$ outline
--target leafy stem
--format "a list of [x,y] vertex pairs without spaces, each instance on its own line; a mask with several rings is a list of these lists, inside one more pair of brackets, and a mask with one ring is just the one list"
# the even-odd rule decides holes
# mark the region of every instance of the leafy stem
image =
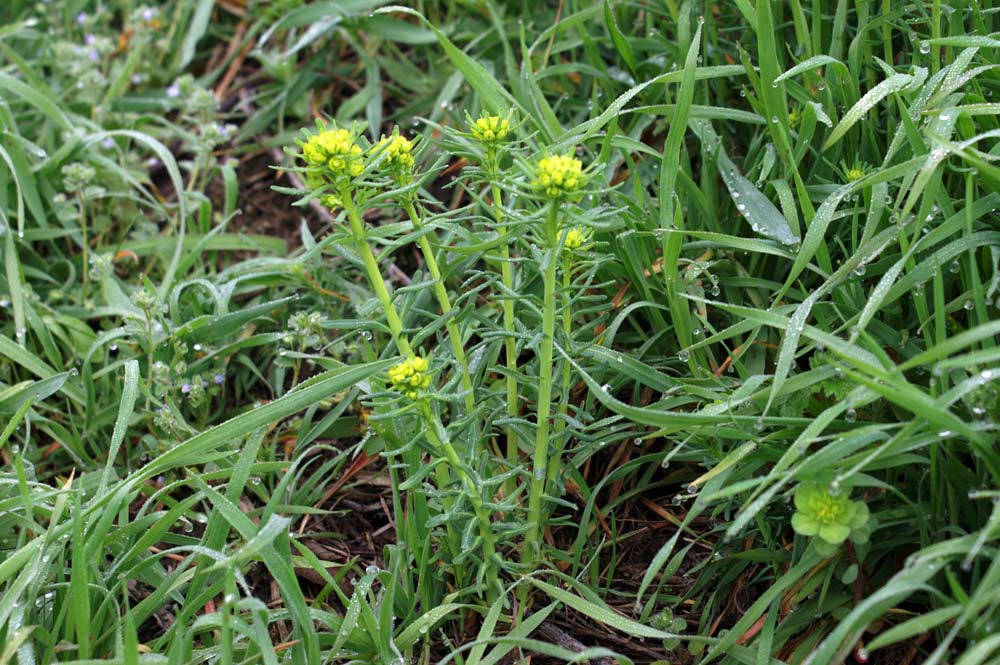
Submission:
[[339,194],[342,204],[347,214],[351,227],[353,236],[364,264],[368,279],[383,307],[391,334],[400,352],[406,356],[411,356],[413,352],[407,336],[404,331],[402,323],[381,273],[380,269],[369,244],[361,214],[354,201],[349,188],[341,186]]
[[521,560],[533,562],[538,560],[540,548],[543,500],[545,489],[549,459],[549,420],[550,416],[553,378],[552,362],[556,312],[555,296],[558,243],[558,201],[553,201],[550,205],[544,228],[544,239],[547,249],[543,276],[542,337],[539,355],[539,381],[536,434],[529,491],[528,518],[528,527]]
[[[505,354],[505,361],[507,370],[506,381],[506,415],[511,422],[518,414],[517,367],[514,302],[510,295],[514,292],[513,267],[511,263],[508,234],[503,214],[501,189],[493,176],[492,193],[492,202],[500,245],[501,277],[505,292],[502,302]],[[506,454],[508,465],[512,466],[516,464],[519,456],[519,445],[517,433],[510,421],[506,426]],[[514,489],[512,480],[508,489],[510,493]]]
[[[417,241],[423,255],[425,263],[434,283],[434,289],[442,314],[446,316],[452,311],[452,307],[433,248],[427,234],[420,233],[423,227],[421,219],[416,210],[412,200],[408,198],[404,201],[404,206],[414,228],[419,235]],[[452,351],[461,368],[461,383],[464,395],[464,402],[467,413],[471,413],[475,407],[475,398],[473,385],[468,362],[463,345],[463,340],[457,324],[453,318],[448,318],[446,326]]]
[[439,417],[431,407],[427,398],[420,401],[420,407],[426,426],[426,434],[433,447],[443,453],[453,472],[460,481],[471,504],[478,523],[479,532],[483,542],[484,567],[488,602],[492,603],[497,593],[496,546],[489,512],[482,499],[480,486],[464,466]]

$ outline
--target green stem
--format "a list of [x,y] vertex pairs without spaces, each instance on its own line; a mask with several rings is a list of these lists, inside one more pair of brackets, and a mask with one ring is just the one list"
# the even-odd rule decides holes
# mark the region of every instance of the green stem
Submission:
[[[502,195],[499,185],[494,182],[492,189],[494,216],[500,241],[501,277],[506,292],[502,300],[505,353],[505,359],[507,371],[506,382],[506,414],[509,419],[515,419],[519,412],[516,372],[517,368],[517,359],[515,329],[514,302],[511,296],[514,289],[513,267],[511,263],[508,235],[502,209]],[[519,443],[516,431],[512,423],[506,424],[506,454],[508,466],[515,466],[519,457]],[[515,480],[511,479],[508,489],[508,494],[515,490]]]
[[[461,384],[463,389],[466,412],[471,414],[475,407],[475,398],[471,375],[460,332],[454,319],[448,319],[446,326],[453,353],[461,368]],[[425,263],[434,282],[434,289],[442,314],[446,316],[451,312],[452,307],[440,270],[437,260],[427,234],[421,234],[418,238],[418,244],[423,254]],[[419,232],[423,229],[421,221],[411,200],[407,200],[404,205],[412,223],[415,231]]]
[[[562,322],[563,344],[568,344],[572,331],[572,323],[569,293],[572,275],[572,258],[569,252],[564,251],[562,271],[562,310],[561,314]],[[568,415],[569,398],[572,377],[570,363],[564,360],[561,364],[562,370],[562,391],[558,413],[562,416]],[[562,433],[566,426],[566,419],[562,417],[555,421],[557,447],[550,456],[557,459],[561,456],[562,450],[565,443],[558,435]],[[554,482],[558,464],[549,465],[546,482],[550,484]]]
[[151,402],[153,391],[153,371],[156,346],[153,328],[152,312],[149,308],[144,310],[146,321],[146,331],[148,342],[147,347],[148,361],[146,387],[146,403],[148,407]]
[[364,264],[368,279],[383,307],[392,336],[401,354],[408,357],[413,355],[412,348],[406,335],[400,318],[381,274],[380,269],[369,244],[363,221],[349,190],[341,187],[340,198],[348,217],[352,230],[353,235]]
[[496,552],[495,538],[491,526],[490,514],[482,499],[480,487],[466,470],[443,425],[426,399],[419,404],[427,426],[427,434],[431,444],[445,455],[453,471],[462,483],[478,522],[480,535],[483,541],[483,548],[487,597],[491,604],[496,597],[497,570],[495,566]]
[[89,237],[87,225],[87,217],[84,199],[82,194],[78,194],[78,199],[80,210],[80,223],[82,240],[81,244],[82,248],[82,299],[86,301],[89,291]]
[[537,407],[537,419],[532,471],[529,489],[528,528],[521,560],[534,563],[538,560],[540,552],[542,506],[549,459],[549,420],[551,409],[553,374],[552,363],[556,308],[555,297],[558,242],[558,203],[552,202],[544,231],[548,251],[543,280],[543,307],[542,338],[539,359],[539,385]]

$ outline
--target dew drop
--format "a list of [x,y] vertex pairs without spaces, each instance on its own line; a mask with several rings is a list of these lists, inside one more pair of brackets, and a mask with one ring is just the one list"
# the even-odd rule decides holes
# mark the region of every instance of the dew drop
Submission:
[[919,47],[920,53],[925,55],[929,54],[931,50],[931,46],[929,42],[925,40],[920,42]]
[[690,352],[685,349],[678,352],[678,359],[682,362],[687,362],[690,357]]
[[857,418],[857,411],[853,408],[849,408],[845,413],[845,420],[851,423],[856,422]]
[[378,574],[380,570],[378,566],[372,565],[368,565],[365,571],[366,575],[374,575]]

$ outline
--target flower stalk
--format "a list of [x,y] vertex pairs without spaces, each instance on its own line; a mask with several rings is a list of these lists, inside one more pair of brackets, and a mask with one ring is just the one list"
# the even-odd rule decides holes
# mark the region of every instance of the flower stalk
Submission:
[[539,353],[539,383],[536,433],[531,477],[529,486],[528,527],[521,560],[535,562],[539,556],[541,541],[542,508],[548,474],[550,417],[553,379],[553,351],[555,330],[556,308],[555,298],[558,257],[559,224],[558,220],[559,202],[554,199],[550,204],[543,231],[544,240],[548,249],[543,275],[542,338]]
[[341,187],[339,192],[340,202],[347,214],[353,235],[363,262],[368,279],[383,307],[391,334],[401,354],[405,356],[412,356],[413,352],[407,336],[403,329],[403,325],[387,288],[379,267],[369,244],[363,220],[348,187]]
[[[501,279],[505,292],[502,302],[506,374],[506,416],[512,420],[519,415],[518,395],[516,373],[518,365],[516,346],[514,301],[511,295],[514,291],[514,277],[508,235],[502,208],[502,194],[494,176],[492,187],[492,201],[500,245],[499,249],[500,253]],[[518,435],[511,421],[505,426],[506,442],[506,457],[509,467],[516,465],[520,456]],[[514,491],[513,478],[507,491]]]
[[[460,366],[461,374],[461,384],[464,395],[464,402],[467,413],[472,413],[475,408],[475,395],[469,365],[465,351],[462,337],[457,324],[452,317],[446,321],[446,328],[453,353]],[[434,290],[442,314],[446,316],[451,312],[452,307],[433,248],[426,234],[420,234],[417,241],[424,258],[425,263],[434,283]],[[404,207],[416,232],[420,233],[423,227],[422,222],[410,197],[404,200]]]

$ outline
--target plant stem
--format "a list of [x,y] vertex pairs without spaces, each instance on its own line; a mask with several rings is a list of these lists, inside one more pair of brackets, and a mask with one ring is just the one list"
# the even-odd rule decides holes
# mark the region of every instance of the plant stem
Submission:
[[[572,323],[569,293],[572,275],[572,257],[570,252],[564,251],[562,271],[562,310],[561,314],[562,322],[563,344],[568,345],[572,332]],[[568,415],[570,389],[572,380],[571,367],[569,361],[563,361],[561,365],[562,369],[562,391],[558,413],[562,416]],[[551,456],[557,458],[561,456],[565,441],[558,437],[566,427],[566,418],[558,418],[555,423],[555,430],[558,443]],[[548,469],[547,478],[548,484],[554,482],[559,465],[550,465]],[[566,352],[570,352],[567,347]]]
[[[500,241],[501,277],[506,292],[502,300],[505,353],[505,359],[507,371],[506,382],[506,415],[510,420],[518,416],[518,396],[516,375],[517,361],[515,330],[514,302],[511,296],[514,289],[513,267],[510,260],[510,251],[507,230],[504,222],[500,187],[494,182],[492,186],[492,195],[495,220]],[[519,456],[519,444],[516,431],[511,422],[506,427],[506,456],[509,468],[517,464]],[[511,479],[507,493],[513,493],[515,480]]]
[[427,400],[423,400],[420,405],[427,427],[427,434],[431,444],[443,452],[457,477],[462,482],[478,522],[480,535],[483,540],[483,549],[488,602],[492,603],[496,596],[497,571],[495,566],[496,546],[489,513],[482,499],[480,487],[466,470],[443,425]]
[[[453,353],[461,368],[461,383],[464,394],[464,400],[467,413],[472,413],[475,407],[475,399],[473,385],[468,362],[464,349],[462,338],[456,322],[452,319],[448,319],[446,326]],[[434,282],[434,290],[443,315],[447,316],[453,309],[431,244],[426,234],[421,234],[418,238],[418,244],[422,252],[429,272]],[[413,204],[412,200],[406,200],[404,205],[412,223],[415,231],[419,232],[422,228],[422,223]]]
[[82,240],[81,244],[82,248],[82,299],[85,300],[89,292],[89,238],[87,224],[87,217],[84,199],[82,194],[78,194],[78,200],[80,208],[80,223]]
[[542,338],[539,356],[539,382],[536,433],[531,480],[529,488],[528,528],[521,560],[534,563],[538,560],[540,549],[543,498],[549,458],[549,420],[551,409],[553,374],[552,364],[556,309],[555,296],[558,241],[558,203],[552,202],[545,225],[544,239],[548,248],[543,279],[543,307]]
[[408,357],[413,355],[412,348],[404,331],[402,323],[388,290],[368,241],[363,221],[350,193],[346,188],[341,188],[340,197],[351,225],[353,235],[364,264],[368,279],[383,307],[392,336],[401,354]]

